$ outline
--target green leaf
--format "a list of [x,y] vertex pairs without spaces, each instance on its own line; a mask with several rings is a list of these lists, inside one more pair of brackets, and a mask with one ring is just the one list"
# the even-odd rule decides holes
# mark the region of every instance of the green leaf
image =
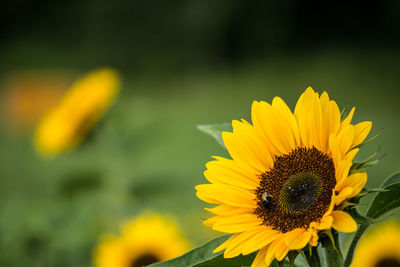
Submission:
[[225,148],[225,146],[223,142],[221,134],[224,131],[232,132],[232,124],[230,123],[221,123],[219,124],[199,125],[197,125],[197,128],[201,131],[213,137],[219,144]]
[[383,188],[392,184],[399,183],[400,183],[400,172],[397,172],[393,174],[386,179],[381,186],[381,188]]
[[[252,253],[252,254],[244,256],[240,255],[234,258],[229,258],[225,259],[222,254],[218,256],[202,262],[191,266],[196,267],[212,267],[217,266],[230,267],[247,266],[251,266],[251,265],[255,258],[256,254],[257,253]],[[279,266],[277,265],[270,265],[273,266]]]
[[355,249],[359,240],[363,234],[367,229],[370,226],[367,224],[361,224],[358,228],[357,232],[356,232],[350,245],[345,259],[345,265],[343,266],[348,267],[352,263],[354,252]]
[[381,188],[387,191],[377,193],[369,208],[367,213],[367,217],[373,218],[377,218],[396,208],[400,206],[400,172],[399,172],[392,175],[386,179],[383,183]]
[[301,253],[300,255],[296,257],[295,264],[296,267],[307,267],[311,266],[307,263],[307,260],[304,254]]
[[228,239],[230,235],[224,235],[213,240],[199,247],[194,249],[179,257],[166,261],[150,265],[150,266],[155,267],[173,267],[202,266],[197,264],[205,262],[214,258],[218,258],[223,252],[215,253],[211,252],[217,247]]
[[[216,266],[231,267],[246,267],[251,266],[256,256],[257,252],[244,256],[240,255],[234,258],[223,258],[223,252],[215,253],[212,252],[213,250],[228,239],[232,235],[224,235],[209,242],[204,244],[201,246],[192,250],[181,256],[170,260],[149,265],[149,267],[212,267]],[[286,259],[282,262],[278,262],[275,260],[271,263],[270,267],[289,267],[289,263]],[[305,266],[300,263],[298,266],[296,263],[295,267],[301,267]]]

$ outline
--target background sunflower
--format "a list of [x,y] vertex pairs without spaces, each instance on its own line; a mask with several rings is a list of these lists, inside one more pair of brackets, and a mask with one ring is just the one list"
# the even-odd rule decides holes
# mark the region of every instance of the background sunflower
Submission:
[[[301,91],[308,86],[324,90],[343,107],[357,106],[355,122],[370,120],[374,122],[373,134],[384,128],[383,134],[358,154],[356,159],[364,159],[375,151],[379,144],[387,156],[378,166],[369,170],[368,188],[377,187],[385,177],[397,170],[400,160],[398,135],[400,131],[398,101],[400,97],[398,67],[400,59],[400,6],[396,0],[383,0],[368,4],[355,1],[344,4],[331,2],[327,6],[320,1],[197,1],[127,1],[117,0],[79,1],[3,1],[0,10],[0,175],[0,266],[14,267],[29,266],[88,267],[92,261],[92,252],[102,232],[118,232],[121,220],[132,217],[143,209],[152,209],[175,214],[186,236],[197,246],[220,234],[200,224],[210,216],[203,208],[205,204],[195,196],[193,187],[204,182],[204,164],[210,160],[210,155],[229,156],[225,150],[194,127],[199,124],[220,123],[243,118],[251,121],[250,106],[253,100],[270,100],[277,94],[293,108]],[[32,146],[32,127],[23,135],[9,131],[16,119],[8,112],[13,100],[8,101],[8,88],[16,86],[9,81],[33,72],[43,88],[60,77],[67,90],[74,80],[101,66],[109,66],[117,70],[123,79],[123,90],[107,115],[77,149],[61,154],[49,162],[38,157]],[[52,94],[28,103],[21,100],[20,105],[33,108],[22,111],[33,116],[36,108],[48,102]],[[30,91],[22,82],[17,87]]]
[[35,134],[35,143],[37,151],[45,156],[54,156],[79,144],[85,138],[111,105],[118,94],[120,89],[120,81],[117,72],[111,69],[98,69],[88,74],[84,77],[75,82],[73,86],[67,91],[57,104],[51,107],[39,122]]
[[154,263],[167,260],[181,255],[189,250],[190,246],[188,242],[182,235],[177,225],[172,219],[164,217],[160,215],[147,213],[133,219],[125,224],[121,229],[121,236],[104,236],[95,251],[93,261],[95,267],[142,267]]
[[351,267],[391,267],[400,266],[400,226],[399,222],[393,221],[389,221],[377,226],[362,238],[356,250]]

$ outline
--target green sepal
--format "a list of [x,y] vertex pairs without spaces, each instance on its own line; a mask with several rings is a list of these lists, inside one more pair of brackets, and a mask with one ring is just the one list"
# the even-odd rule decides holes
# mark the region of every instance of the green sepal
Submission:
[[323,246],[325,257],[325,265],[323,266],[332,267],[342,267],[343,265],[343,257],[340,249],[340,245],[338,241],[338,235],[337,231],[334,230],[330,231],[331,235],[326,238],[321,238],[322,248]]
[[369,143],[375,139],[376,138],[383,133],[384,129],[381,129],[377,134],[372,137],[368,139],[356,146],[353,148],[360,148],[365,145]]
[[362,161],[356,162],[354,162],[350,170],[350,174],[358,172],[362,172],[375,165],[379,163],[386,155],[386,153],[385,153],[378,158],[375,157],[378,157],[380,151],[380,147],[378,147],[378,149],[370,156],[366,159]]
[[[377,188],[369,189],[363,188],[360,193],[356,196],[352,198],[345,202],[347,202],[352,203],[358,205],[363,197],[367,196],[367,195],[372,193],[387,192],[388,190]],[[344,206],[343,209],[345,208]]]
[[314,267],[322,267],[321,262],[318,251],[318,247],[313,247],[309,245],[307,247],[303,249],[303,251],[302,255],[304,255],[309,266]]
[[359,213],[359,212],[355,207],[351,207],[346,209],[346,212],[351,215],[354,220],[359,224],[364,224],[369,225],[374,224],[380,222],[380,220],[375,220],[377,219],[370,218]]
[[377,159],[376,160],[370,161],[366,163],[359,166],[358,168],[354,169],[350,169],[350,171],[349,173],[351,174],[363,172],[372,167],[378,164],[386,155],[386,153],[385,153]]
[[336,209],[339,210],[343,210],[349,207],[353,207],[358,205],[360,203],[354,203],[347,201],[342,202]]
[[220,123],[218,124],[213,124],[201,125],[197,125],[197,129],[213,137],[222,147],[226,148],[223,142],[222,137],[222,132],[224,131],[233,132],[232,123]]
[[377,157],[381,149],[381,148],[379,145],[377,149],[371,156],[370,155],[367,159],[360,161],[353,162],[353,164],[351,168],[352,169],[357,169],[364,164],[365,164],[372,160],[376,157]]
[[289,251],[288,255],[287,256],[289,260],[289,266],[292,267],[294,266],[295,260],[299,253],[298,251],[292,250],[294,251]]
[[332,244],[334,249],[336,249],[335,242],[334,238],[332,234],[332,230],[330,229],[328,229],[323,231],[322,230],[321,234],[324,234],[328,237]]

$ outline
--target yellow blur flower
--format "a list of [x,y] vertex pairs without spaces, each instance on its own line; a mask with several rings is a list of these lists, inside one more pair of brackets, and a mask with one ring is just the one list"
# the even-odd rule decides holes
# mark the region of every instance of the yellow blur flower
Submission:
[[151,214],[143,214],[125,225],[121,230],[122,234],[120,237],[110,236],[105,236],[94,252],[94,267],[139,267],[166,260],[179,256],[187,251],[190,247],[186,239],[183,238],[176,224],[172,221],[159,215]]
[[112,103],[120,89],[120,82],[118,74],[113,69],[98,69],[88,74],[83,78],[78,80],[62,98],[58,104],[44,115],[37,127],[35,135],[35,144],[38,151],[45,156],[54,156],[79,144],[99,120]]
[[269,266],[274,259],[283,260],[290,250],[299,250],[308,245],[318,246],[319,231],[334,229],[341,232],[355,232],[358,226],[349,214],[341,210],[340,203],[359,194],[367,180],[367,173],[349,174],[354,158],[359,150],[358,146],[368,136],[372,122],[362,122],[355,125],[351,124],[354,112],[354,107],[346,118],[342,121],[338,106],[325,92],[320,95],[309,88],[300,96],[293,113],[281,98],[275,97],[271,104],[254,101],[252,107],[252,124],[244,120],[232,122],[233,132],[222,132],[222,138],[232,159],[213,157],[217,160],[207,163],[204,175],[210,183],[196,186],[197,196],[204,201],[218,206],[206,210],[216,215],[203,223],[217,231],[234,234],[213,252],[225,250],[224,257],[228,258],[259,251],[252,266]]
[[354,258],[351,267],[400,267],[400,223],[392,221],[393,222],[387,222],[378,226],[369,233],[363,236],[357,249],[356,249]]

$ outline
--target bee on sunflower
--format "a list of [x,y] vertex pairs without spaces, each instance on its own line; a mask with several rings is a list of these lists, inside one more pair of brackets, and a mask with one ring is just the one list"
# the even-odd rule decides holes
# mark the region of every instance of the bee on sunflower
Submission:
[[95,267],[142,267],[154,263],[167,260],[179,256],[187,251],[190,247],[189,243],[182,235],[176,223],[171,219],[155,214],[143,214],[130,221],[122,227],[120,237],[110,235],[104,236],[94,252],[93,262]]
[[64,94],[59,103],[48,111],[41,119],[36,129],[34,140],[37,151],[42,155],[46,157],[53,157],[60,153],[76,146],[81,142],[100,119],[111,105],[118,94],[120,89],[120,80],[116,71],[106,68],[92,71],[81,79],[77,80],[73,86]]
[[400,222],[391,221],[378,226],[362,238],[357,249],[356,248],[354,259],[350,267],[400,267]]
[[214,250],[215,253],[224,250],[224,258],[232,258],[241,254],[246,255],[257,252],[252,267],[269,266],[273,260],[282,261],[290,251],[298,251],[308,246],[314,247],[318,245],[321,232],[331,234],[332,229],[343,233],[356,232],[358,223],[344,210],[348,200],[358,195],[367,181],[367,174],[363,172],[350,173],[354,158],[358,153],[360,145],[368,135],[372,126],[370,121],[353,124],[354,107],[343,120],[336,101],[331,100],[326,92],[319,95],[310,87],[300,96],[293,113],[281,98],[275,97],[271,103],[253,101],[251,114],[252,124],[244,120],[232,122],[233,132],[222,132],[222,139],[232,159],[217,157],[206,165],[205,177],[211,183],[196,186],[197,195],[201,200],[218,206],[205,209],[215,215],[203,222],[214,230],[232,234],[230,238]]

